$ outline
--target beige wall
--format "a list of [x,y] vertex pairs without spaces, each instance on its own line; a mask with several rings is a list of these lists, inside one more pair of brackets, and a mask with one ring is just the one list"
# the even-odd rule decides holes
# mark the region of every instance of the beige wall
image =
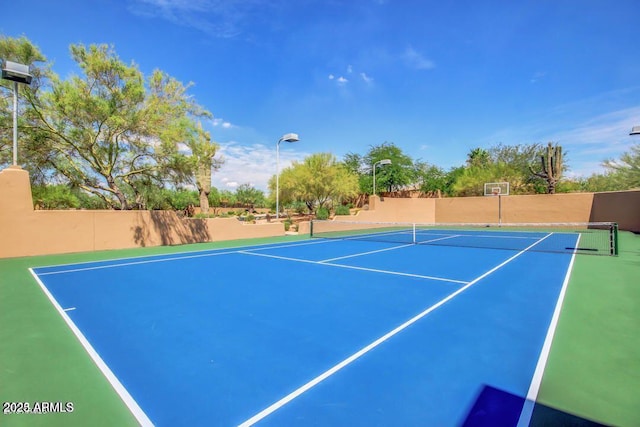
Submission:
[[590,222],[614,221],[618,223],[621,230],[627,230],[640,233],[640,190],[635,191],[607,192],[594,194],[593,203],[589,219]]
[[337,220],[376,222],[468,223],[497,223],[499,219],[499,203],[501,203],[501,222],[506,223],[590,222],[617,222],[621,230],[640,232],[640,190],[599,193],[569,193],[546,195],[503,196],[500,200],[496,197],[478,197],[423,199],[409,199],[385,198],[382,202],[376,197],[370,197],[370,209],[361,211],[356,215],[346,216],[336,216]]
[[[68,211],[34,211],[28,173],[17,166],[0,171],[0,257],[11,257],[125,248],[205,242],[246,238],[284,236],[284,228],[281,223],[247,224],[234,218],[182,219],[173,211]],[[517,196],[502,196],[502,223],[537,222],[565,222],[610,221],[619,223],[620,229],[640,232],[640,191]],[[474,223],[498,222],[498,199],[494,197],[445,198],[439,199],[417,198],[397,199],[371,196],[369,210],[362,210],[356,215],[335,217],[344,220],[366,222]],[[308,233],[308,224],[300,223],[299,233]]]
[[256,237],[284,236],[284,226],[280,223],[248,224],[233,218],[196,219],[182,219],[174,211],[152,211],[68,210],[54,211],[48,210],[34,211],[28,173],[20,168],[11,167],[0,172],[0,257],[11,257],[125,248],[206,242]]

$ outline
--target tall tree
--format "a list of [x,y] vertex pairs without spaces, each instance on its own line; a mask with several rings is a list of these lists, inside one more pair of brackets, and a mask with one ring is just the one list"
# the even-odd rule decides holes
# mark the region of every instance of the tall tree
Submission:
[[[331,203],[339,202],[345,198],[356,196],[358,189],[358,176],[351,172],[330,153],[318,153],[306,157],[303,162],[294,162],[291,167],[284,169],[280,176],[280,199],[283,203],[302,202],[306,204],[310,212]],[[273,195],[275,192],[275,176],[269,181],[269,187]]]
[[246,183],[239,186],[236,190],[236,200],[244,206],[252,209],[257,205],[264,205],[265,201],[265,197],[263,191],[255,188],[249,183]]
[[486,150],[482,148],[474,148],[468,153],[466,162],[469,167],[484,167],[489,165],[492,161],[490,153]]
[[142,206],[146,186],[161,185],[169,179],[177,183],[186,182],[193,176],[192,165],[179,149],[179,144],[191,141],[197,133],[194,118],[211,115],[193,101],[184,85],[158,69],[146,80],[135,64],[127,65],[120,60],[112,47],[105,45],[71,45],[71,54],[83,73],[64,81],[55,75],[51,76],[51,90],[41,95],[41,103],[32,103],[34,113],[38,118],[37,127],[42,142],[48,151],[48,163],[72,184],[101,198],[111,207],[125,209]]
[[410,156],[403,153],[401,149],[391,142],[386,142],[376,146],[372,146],[368,152],[363,158],[364,162],[367,166],[369,176],[367,179],[368,189],[367,193],[373,193],[372,173],[373,165],[380,160],[387,159],[391,160],[391,164],[380,167],[376,167],[376,189],[383,188],[389,191],[399,190],[404,187],[414,183],[416,176],[413,161]]
[[608,170],[615,174],[616,178],[619,179],[621,189],[625,189],[640,188],[640,143],[632,146],[628,152],[623,153],[619,160],[606,160],[603,164]]

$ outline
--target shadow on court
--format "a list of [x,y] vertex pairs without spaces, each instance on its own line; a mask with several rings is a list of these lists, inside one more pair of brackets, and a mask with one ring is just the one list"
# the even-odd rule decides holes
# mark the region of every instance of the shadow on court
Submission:
[[[462,425],[464,427],[476,427],[517,426],[525,400],[524,398],[496,388],[484,385]],[[536,404],[529,425],[533,427],[553,427],[557,426],[578,427],[599,427],[605,425],[540,404]]]

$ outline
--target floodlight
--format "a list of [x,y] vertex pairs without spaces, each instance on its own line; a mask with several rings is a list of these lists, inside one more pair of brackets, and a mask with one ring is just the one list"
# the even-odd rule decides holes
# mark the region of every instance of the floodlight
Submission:
[[17,130],[18,98],[18,83],[30,85],[33,76],[29,72],[29,66],[6,60],[2,62],[1,78],[7,80],[14,82],[13,87],[13,166],[17,166]]
[[388,165],[392,163],[390,159],[383,159],[379,161],[374,163],[373,168],[373,193],[375,196],[376,192],[376,166],[380,165],[380,166],[384,165]]
[[298,134],[294,133],[289,133],[282,136],[279,141],[280,142],[284,141],[285,142],[297,142],[299,141],[299,137]]
[[33,76],[29,72],[29,66],[27,65],[17,63],[10,61],[4,61],[2,68],[2,79],[8,80],[24,84],[30,85]]

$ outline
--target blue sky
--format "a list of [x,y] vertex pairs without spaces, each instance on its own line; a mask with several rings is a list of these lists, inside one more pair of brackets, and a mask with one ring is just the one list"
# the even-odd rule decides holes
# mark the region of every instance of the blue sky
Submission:
[[214,114],[214,120],[204,125],[221,146],[226,164],[214,175],[213,184],[222,190],[248,182],[264,190],[269,177],[275,173],[275,143],[283,133],[297,132],[302,142],[281,145],[281,166],[315,152],[331,152],[339,158],[349,152],[364,154],[373,145],[391,141],[412,157],[447,168],[462,164],[471,148],[505,144],[557,142],[565,147],[572,176],[601,172],[601,160],[617,157],[640,139],[628,135],[632,125],[640,125],[640,4],[637,0],[431,1],[405,0],[83,0],[35,0],[27,2],[4,2],[0,30],[4,36],[28,36],[54,64],[54,71],[65,77],[77,71],[68,54],[71,43],[112,43],[122,61],[135,62],[146,75],[157,67],[185,83],[194,82],[191,92],[198,102]]

